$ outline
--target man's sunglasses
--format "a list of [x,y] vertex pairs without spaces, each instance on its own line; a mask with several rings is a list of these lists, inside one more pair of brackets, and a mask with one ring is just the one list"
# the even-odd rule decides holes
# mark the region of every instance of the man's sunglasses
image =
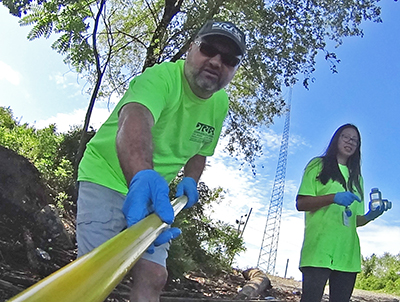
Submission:
[[227,53],[222,52],[213,46],[207,43],[200,41],[197,40],[193,42],[198,46],[201,53],[211,58],[214,57],[219,54],[221,57],[221,61],[226,65],[233,67],[235,67],[240,64],[241,60],[241,56],[237,56]]

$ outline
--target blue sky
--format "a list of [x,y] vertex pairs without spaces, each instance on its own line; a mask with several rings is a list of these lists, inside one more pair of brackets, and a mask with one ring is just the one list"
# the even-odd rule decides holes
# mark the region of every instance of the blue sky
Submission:
[[[358,126],[362,137],[362,172],[364,179],[366,200],[371,187],[379,187],[385,197],[393,202],[393,208],[378,219],[359,230],[362,252],[365,257],[374,253],[381,255],[385,252],[400,253],[400,187],[398,178],[400,169],[399,149],[400,81],[400,3],[390,0],[381,1],[383,23],[363,23],[364,37],[345,38],[342,46],[335,50],[341,62],[338,66],[339,74],[332,74],[322,54],[318,58],[313,82],[307,90],[300,85],[293,87],[290,134],[284,203],[276,268],[277,274],[283,276],[287,259],[289,259],[288,275],[301,279],[298,264],[303,234],[303,214],[295,210],[295,198],[304,167],[311,158],[323,153],[334,131],[341,125],[349,122]],[[44,127],[50,123],[56,123],[60,132],[68,130],[70,125],[82,123],[89,100],[85,83],[62,62],[62,57],[50,48],[52,39],[26,40],[29,28],[19,26],[16,18],[9,15],[7,10],[1,4],[0,16],[0,106],[10,106],[17,118],[38,128]],[[221,186],[227,189],[223,205],[216,206],[214,216],[232,224],[252,208],[252,213],[244,233],[244,237],[248,251],[236,258],[236,263],[240,268],[254,267],[257,263],[262,238],[275,174],[284,122],[284,118],[278,118],[270,128],[260,130],[264,146],[264,154],[258,160],[257,176],[253,176],[250,170],[240,165],[240,161],[227,157],[220,149],[210,161],[211,167],[206,170],[202,179],[212,187]],[[97,104],[93,115],[94,127],[98,128],[100,124],[109,114],[106,104]]]

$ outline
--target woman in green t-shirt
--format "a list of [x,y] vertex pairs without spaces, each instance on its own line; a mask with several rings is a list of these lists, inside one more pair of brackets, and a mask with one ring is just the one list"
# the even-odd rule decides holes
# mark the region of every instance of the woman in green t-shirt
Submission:
[[309,162],[305,170],[296,200],[297,211],[305,211],[305,227],[304,240],[301,253],[300,268],[303,275],[302,289],[303,289],[301,302],[320,302],[328,279],[330,301],[341,302],[349,302],[353,290],[357,273],[361,271],[361,257],[359,240],[356,229],[359,226],[363,226],[383,213],[384,209],[369,212],[364,215],[363,184],[360,165],[361,151],[360,153],[361,139],[358,128],[351,124],[345,124],[338,128],[334,134],[325,153],[320,157],[316,157]]

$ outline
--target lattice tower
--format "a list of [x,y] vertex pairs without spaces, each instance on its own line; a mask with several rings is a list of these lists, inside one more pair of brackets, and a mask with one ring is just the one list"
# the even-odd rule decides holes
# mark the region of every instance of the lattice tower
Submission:
[[284,192],[287,157],[290,120],[290,109],[291,105],[292,89],[289,89],[289,98],[287,106],[287,110],[281,144],[275,179],[273,187],[272,194],[262,241],[258,260],[257,264],[257,268],[261,269],[272,275],[275,273],[275,268],[277,253],[280,228]]

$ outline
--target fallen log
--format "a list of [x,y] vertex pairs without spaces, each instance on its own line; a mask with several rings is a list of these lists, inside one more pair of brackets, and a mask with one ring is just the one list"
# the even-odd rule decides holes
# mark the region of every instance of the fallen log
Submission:
[[249,300],[257,297],[264,291],[268,289],[272,288],[271,283],[269,279],[265,273],[258,269],[252,269],[247,270],[243,272],[243,275],[248,282],[244,285],[242,289],[234,299],[241,300]]

